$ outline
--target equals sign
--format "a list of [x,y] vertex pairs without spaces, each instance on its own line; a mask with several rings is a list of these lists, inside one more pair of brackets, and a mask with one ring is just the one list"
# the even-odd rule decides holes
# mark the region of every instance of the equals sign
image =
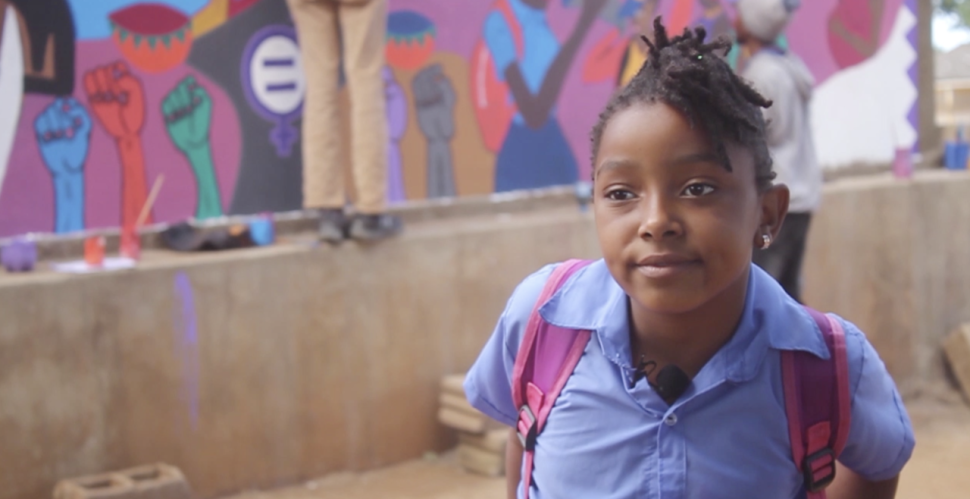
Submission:
[[[295,59],[291,58],[271,58],[267,59],[264,59],[263,64],[264,68],[291,68],[295,66]],[[288,82],[286,83],[277,83],[267,84],[266,89],[267,92],[276,92],[297,90],[297,86],[296,82]]]
[[295,65],[295,60],[292,58],[276,58],[272,59],[266,59],[262,62],[264,67],[291,67]]
[[298,85],[294,82],[290,82],[288,83],[283,83],[267,84],[265,89],[269,92],[288,91],[296,90]]

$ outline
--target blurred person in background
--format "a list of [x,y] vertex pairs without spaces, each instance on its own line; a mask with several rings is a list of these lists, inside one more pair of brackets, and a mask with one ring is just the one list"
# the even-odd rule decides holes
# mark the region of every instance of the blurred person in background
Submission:
[[817,159],[811,127],[809,106],[815,80],[803,62],[789,50],[776,44],[799,4],[799,0],[739,0],[737,6],[736,31],[744,62],[739,69],[740,75],[764,96],[773,101],[773,105],[763,110],[767,124],[767,142],[777,176],[776,181],[787,185],[791,193],[789,212],[780,233],[769,249],[755,253],[754,262],[773,276],[794,299],[800,301],[800,276],[812,212],[817,209],[821,199],[822,175]]
[[[320,239],[336,243],[348,236],[360,240],[374,240],[396,235],[401,229],[401,220],[385,213],[388,135],[383,78],[387,0],[287,0],[298,35],[307,84],[303,116],[304,207],[320,212]],[[347,198],[344,177],[345,165],[341,163],[338,77],[341,59],[350,96],[351,163],[356,194],[355,206],[357,215],[351,220],[343,211]]]

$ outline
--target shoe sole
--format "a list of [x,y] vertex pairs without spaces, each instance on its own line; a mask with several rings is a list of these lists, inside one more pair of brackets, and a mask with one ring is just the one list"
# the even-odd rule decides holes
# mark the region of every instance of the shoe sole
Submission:
[[381,240],[395,237],[400,234],[401,230],[394,230],[396,231],[377,234],[366,232],[360,232],[351,230],[350,237],[355,240],[368,242]]
[[337,229],[327,229],[319,231],[319,240],[327,242],[333,244],[339,243],[345,240],[346,238],[345,234]]

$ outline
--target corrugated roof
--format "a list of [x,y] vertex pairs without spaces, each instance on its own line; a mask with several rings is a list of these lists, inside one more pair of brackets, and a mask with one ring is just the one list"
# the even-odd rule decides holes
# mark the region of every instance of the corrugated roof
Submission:
[[936,52],[935,57],[935,74],[937,80],[958,79],[970,79],[970,44],[966,44],[955,48],[947,52]]

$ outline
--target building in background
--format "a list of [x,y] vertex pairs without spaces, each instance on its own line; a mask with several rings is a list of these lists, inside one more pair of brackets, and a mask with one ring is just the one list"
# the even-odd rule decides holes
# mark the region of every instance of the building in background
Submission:
[[941,127],[945,137],[949,139],[955,137],[957,128],[970,126],[970,44],[965,44],[945,52],[936,52],[935,60],[936,124]]

